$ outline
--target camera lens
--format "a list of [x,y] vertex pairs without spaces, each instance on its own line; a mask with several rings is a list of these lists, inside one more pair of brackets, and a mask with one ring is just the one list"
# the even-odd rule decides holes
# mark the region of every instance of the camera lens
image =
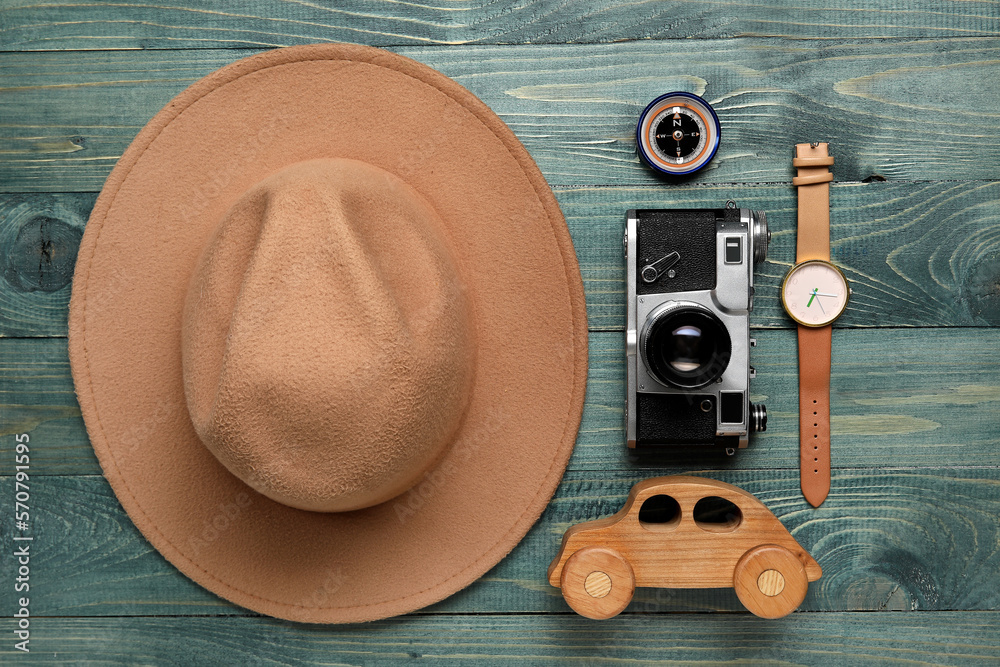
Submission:
[[690,304],[664,308],[653,312],[647,320],[642,335],[642,354],[647,367],[656,378],[663,383],[681,388],[697,388],[705,386],[720,377],[728,366],[731,355],[731,341],[728,331],[716,315],[698,305]]

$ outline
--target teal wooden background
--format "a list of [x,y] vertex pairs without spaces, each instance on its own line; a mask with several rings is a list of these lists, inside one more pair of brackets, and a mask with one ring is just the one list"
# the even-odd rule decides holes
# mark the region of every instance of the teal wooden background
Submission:
[[[762,5],[721,1],[479,0],[213,3],[195,0],[105,3],[0,0],[0,549],[0,654],[4,661],[186,664],[469,664],[615,664],[659,661],[824,664],[967,664],[1000,662],[1000,128],[1000,4],[990,1],[917,0],[897,3],[774,0]],[[221,65],[266,48],[318,41],[347,41],[383,46],[426,63],[461,82],[493,108],[523,141],[549,180],[570,224],[585,283],[591,334],[588,396],[580,437],[565,478],[552,504],[521,545],[479,582],[444,602],[415,614],[368,625],[317,627],[274,621],[225,603],[177,574],[137,533],[101,476],[75,402],[66,351],[66,313],[76,248],[96,195],[115,161],[145,122],[180,90]],[[755,398],[769,405],[769,431],[734,459],[665,458],[635,462],[625,455],[620,428],[623,373],[623,267],[619,249],[622,213],[632,206],[718,206],[727,199],[768,211],[774,236],[752,319],[757,334]],[[733,482],[760,496],[825,569],[798,613],[776,622],[743,613],[732,591],[641,591],[621,617],[595,623],[572,614],[543,575],[568,525],[614,512],[639,478],[686,470]],[[828,139],[836,156],[831,252],[854,283],[855,299],[834,333],[832,493],[822,508],[813,511],[798,493],[795,334],[777,301],[777,283],[794,259],[795,196],[790,184],[792,143]],[[643,104],[674,88],[698,92],[714,103],[723,124],[723,147],[709,169],[684,185],[664,185],[638,164],[630,135]],[[32,442],[32,654],[13,651],[13,434],[27,432]]]

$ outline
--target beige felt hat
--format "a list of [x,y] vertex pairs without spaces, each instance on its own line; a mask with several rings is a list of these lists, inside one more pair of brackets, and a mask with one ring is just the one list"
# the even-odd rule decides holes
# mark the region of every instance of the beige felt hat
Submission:
[[450,596],[482,575],[515,546],[543,511],[563,474],[581,419],[587,371],[587,327],[582,282],[570,237],[555,199],[529,155],[501,120],[459,84],[417,62],[375,48],[317,44],[276,50],[235,62],[189,87],[152,119],[120,159],[100,195],[82,239],[70,308],[70,361],[81,409],[104,474],[131,518],[154,547],[191,579],[228,600],[273,617],[324,623],[364,621],[409,612]]

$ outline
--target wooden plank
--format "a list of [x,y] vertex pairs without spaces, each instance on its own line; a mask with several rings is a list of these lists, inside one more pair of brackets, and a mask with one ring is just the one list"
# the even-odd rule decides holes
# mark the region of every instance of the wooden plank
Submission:
[[998,35],[1000,24],[994,4],[984,1],[969,1],[946,9],[932,0],[916,0],[901,8],[844,5],[825,0],[800,1],[777,0],[764,4],[746,3],[737,5],[719,0],[676,1],[638,4],[621,0],[588,0],[569,3],[552,0],[468,0],[435,5],[374,0],[347,0],[332,6],[276,0],[260,0],[224,8],[197,0],[173,2],[121,3],[110,6],[17,0],[4,3],[2,40],[4,50],[169,49],[185,49],[281,46],[326,41],[348,41],[383,46],[411,44],[499,44],[611,42],[633,39],[717,38],[754,35],[794,38],[897,38]]
[[[77,618],[37,619],[32,623],[31,656],[34,664],[64,664],[75,661],[142,664],[319,664],[390,666],[409,664],[611,665],[648,663],[719,664],[734,662],[751,664],[882,665],[891,662],[919,665],[994,665],[1000,646],[995,629],[1000,617],[996,612],[931,612],[915,614],[798,614],[783,622],[766,621],[743,614],[673,614],[669,618],[635,615],[597,622],[573,616],[463,616],[453,617],[411,616],[361,625],[327,627],[289,624],[267,618],[151,618],[99,619]],[[0,646],[0,657],[12,661],[20,657],[9,641]],[[7,618],[2,625],[5,636],[13,637],[14,620]]]
[[[991,326],[1000,324],[1000,298],[997,286],[1000,275],[1000,181],[921,183],[881,183],[838,185],[832,189],[832,254],[852,281],[854,292],[850,306],[837,327],[902,326]],[[795,255],[796,195],[791,185],[735,185],[556,189],[556,195],[570,226],[586,289],[589,324],[592,330],[622,330],[624,322],[624,262],[620,246],[625,209],[667,207],[685,208],[720,207],[733,198],[742,206],[767,211],[772,238],[767,262],[756,269],[757,295],[751,321],[758,328],[786,328],[792,325],[779,304],[778,288]],[[0,195],[0,246],[9,248],[0,289],[0,336],[65,336],[70,287],[67,258],[75,257],[80,230],[95,200],[92,194],[51,194]]]
[[[831,255],[851,281],[853,293],[848,310],[838,322],[837,327],[938,326],[1000,325],[1000,259],[1000,183],[993,181],[932,183],[861,183],[833,186],[831,193]],[[794,326],[780,305],[779,287],[795,258],[797,196],[792,185],[751,185],[742,184],[676,188],[582,188],[555,192],[572,232],[587,292],[588,320],[592,330],[622,330],[625,318],[624,263],[621,247],[625,210],[629,208],[685,208],[722,207],[729,198],[743,207],[766,211],[772,236],[767,261],[755,270],[756,296],[750,324],[762,328]]]
[[[800,494],[797,470],[730,470],[699,473],[744,487],[768,506],[823,568],[823,579],[810,585],[803,611],[993,610],[1000,606],[1000,551],[995,548],[1000,535],[1000,486],[994,469],[873,470],[834,470],[830,497],[818,510],[810,508]],[[206,592],[180,574],[140,536],[101,476],[35,478],[31,488],[32,577],[31,581],[32,616],[253,615]],[[630,487],[652,471],[569,472],[540,521],[507,558],[472,586],[426,611],[436,614],[475,613],[566,613],[568,609],[557,590],[546,583],[546,568],[557,552],[562,533],[575,523],[612,514],[620,508]],[[742,611],[733,589],[639,589],[625,616],[676,611]],[[0,479],[0,491],[13,494],[12,477]],[[5,554],[14,550],[9,531],[0,540]]]
[[[701,93],[714,104],[722,122],[722,148],[712,164],[695,178],[696,183],[791,181],[791,145],[798,141],[829,140],[838,161],[834,171],[838,181],[860,181],[874,176],[891,180],[964,180],[996,177],[990,166],[1000,160],[1000,128],[993,113],[1000,76],[1000,40],[944,38],[909,42],[874,40],[851,42],[816,40],[791,43],[774,39],[645,41],[603,45],[456,47],[401,47],[396,49],[453,77],[489,104],[515,130],[553,185],[655,184],[658,179],[637,161],[632,135],[640,109],[658,94],[677,89]],[[183,88],[215,69],[256,51],[232,49],[125,52],[0,53],[0,118],[4,118],[0,180],[4,191],[96,191],[140,127]]]
[[0,448],[3,461],[0,472],[12,475],[14,471],[15,434],[28,433],[30,441],[33,476],[68,474],[100,474],[100,468],[89,442],[75,395],[70,372],[66,339],[0,339]]
[[[836,331],[832,381],[833,467],[1000,466],[1000,331],[960,329],[905,330],[901,329]],[[569,466],[573,471],[667,467],[693,469],[704,467],[798,468],[796,337],[794,331],[757,331],[758,345],[751,356],[759,374],[752,384],[751,399],[768,407],[768,431],[754,435],[751,446],[730,459],[720,453],[672,452],[632,460],[624,445],[622,415],[624,396],[624,342],[621,333],[592,333],[588,391],[578,442]],[[9,339],[0,341],[0,473],[12,473],[14,434],[28,432],[32,443],[34,476],[96,474],[100,472],[75,401],[64,339]]]

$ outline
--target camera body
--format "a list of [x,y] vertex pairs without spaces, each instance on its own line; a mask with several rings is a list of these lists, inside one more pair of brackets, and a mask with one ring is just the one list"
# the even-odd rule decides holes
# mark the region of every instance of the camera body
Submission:
[[626,442],[633,449],[659,445],[722,446],[729,454],[748,445],[750,432],[766,430],[766,408],[749,402],[749,382],[756,374],[749,362],[749,349],[757,343],[750,337],[749,318],[754,296],[754,266],[765,260],[769,238],[765,213],[737,208],[731,201],[726,208],[701,210],[652,209],[627,211],[624,241],[626,264]]

